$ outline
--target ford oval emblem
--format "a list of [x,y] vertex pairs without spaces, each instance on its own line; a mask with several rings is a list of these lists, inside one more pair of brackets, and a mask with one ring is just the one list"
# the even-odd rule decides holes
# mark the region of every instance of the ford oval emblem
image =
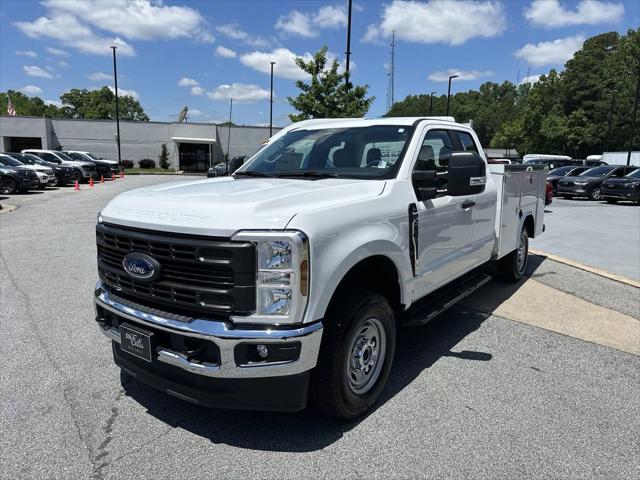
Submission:
[[136,280],[151,281],[157,278],[160,272],[160,265],[157,260],[147,254],[136,252],[131,252],[124,257],[122,264],[125,271],[129,276]]

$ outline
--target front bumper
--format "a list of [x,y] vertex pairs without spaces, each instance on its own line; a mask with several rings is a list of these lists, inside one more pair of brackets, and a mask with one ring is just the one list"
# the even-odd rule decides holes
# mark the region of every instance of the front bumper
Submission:
[[[323,329],[322,322],[290,329],[259,328],[245,329],[236,328],[230,323],[205,319],[193,319],[187,321],[169,313],[153,310],[114,296],[98,281],[95,292],[96,320],[102,333],[113,342],[114,359],[117,365],[140,380],[173,395],[202,405],[221,407],[295,411],[305,407],[309,372],[316,365]],[[122,321],[155,333],[157,337],[171,335],[171,342],[153,346],[152,362],[147,362],[125,352],[120,347],[119,325]],[[264,344],[269,350],[295,348],[299,353],[295,359],[269,361],[269,356],[264,360],[248,361],[242,352]],[[175,347],[189,341],[212,343],[219,354],[215,361],[204,361],[191,357],[189,352]]]
[[636,201],[640,200],[640,190],[635,189],[631,188],[618,188],[614,189],[602,187],[601,192],[601,197],[607,199],[615,199],[632,201]]
[[589,194],[588,185],[576,185],[568,186],[559,184],[557,188],[557,195],[560,196],[564,195],[579,196],[588,196]]

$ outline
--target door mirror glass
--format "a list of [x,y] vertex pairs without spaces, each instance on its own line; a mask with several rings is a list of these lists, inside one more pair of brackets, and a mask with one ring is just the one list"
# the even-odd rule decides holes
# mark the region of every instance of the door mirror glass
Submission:
[[452,154],[449,158],[448,171],[448,183],[447,194],[453,196],[461,196],[472,195],[480,193],[484,190],[486,183],[486,166],[484,161],[476,152],[461,152]]

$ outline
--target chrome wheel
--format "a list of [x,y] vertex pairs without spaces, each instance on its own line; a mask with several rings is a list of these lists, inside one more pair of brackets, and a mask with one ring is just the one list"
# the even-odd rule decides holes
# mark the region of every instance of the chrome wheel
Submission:
[[0,181],[0,193],[5,194],[11,194],[15,192],[17,188],[17,183],[13,180],[9,178],[2,178]]
[[522,231],[516,255],[518,273],[523,274],[526,268],[528,251],[528,237],[526,231]]
[[600,188],[594,188],[591,193],[591,198],[594,200],[600,200],[601,198],[601,192]]
[[385,360],[386,348],[386,335],[382,322],[376,318],[368,318],[356,331],[349,352],[349,357],[347,363],[347,376],[348,384],[353,393],[360,395],[366,394],[374,386],[380,375]]

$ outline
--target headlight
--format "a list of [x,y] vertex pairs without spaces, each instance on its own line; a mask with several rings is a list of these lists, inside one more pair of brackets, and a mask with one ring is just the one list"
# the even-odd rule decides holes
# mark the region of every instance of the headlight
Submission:
[[574,184],[577,185],[586,185],[590,182],[586,181],[575,181]]
[[257,260],[256,293],[256,308],[255,313],[249,316],[233,316],[232,320],[242,323],[252,323],[285,324],[301,322],[307,304],[309,285],[309,255],[308,238],[300,231],[283,231],[279,232],[265,231],[241,231],[231,239],[235,241],[247,241],[256,244]]

